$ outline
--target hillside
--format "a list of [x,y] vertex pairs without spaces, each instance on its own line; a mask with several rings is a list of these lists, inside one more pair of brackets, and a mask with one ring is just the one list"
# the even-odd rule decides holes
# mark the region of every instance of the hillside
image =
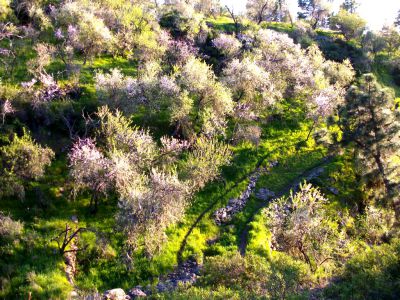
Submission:
[[177,0],[164,5],[151,1],[117,1],[0,0],[0,241],[0,299],[9,299],[189,299],[395,299],[400,292],[400,181],[400,33],[394,26],[377,33],[368,32],[356,14],[341,11],[329,20],[336,30],[329,29],[325,19],[294,21],[283,8],[273,19],[253,14],[250,7],[246,18],[206,0],[192,4]]

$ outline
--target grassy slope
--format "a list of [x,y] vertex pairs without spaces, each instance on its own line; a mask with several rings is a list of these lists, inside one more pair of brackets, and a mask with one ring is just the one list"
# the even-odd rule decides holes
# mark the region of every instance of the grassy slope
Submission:
[[[97,215],[91,215],[88,210],[89,199],[88,195],[79,196],[75,201],[71,201],[67,191],[63,191],[67,174],[66,159],[62,155],[53,163],[47,175],[37,184],[44,192],[45,197],[44,204],[39,205],[32,186],[25,202],[14,199],[1,200],[2,210],[25,222],[25,236],[30,237],[19,242],[11,249],[9,256],[0,258],[2,278],[8,278],[1,284],[0,297],[11,298],[25,297],[30,290],[37,298],[64,298],[70,288],[65,278],[63,260],[56,252],[56,243],[49,241],[70,221],[71,215],[77,215],[79,219],[79,226],[97,228],[109,242],[107,255],[99,257],[95,248],[97,242],[91,234],[84,234],[81,239],[90,245],[89,256],[81,257],[79,273],[76,279],[78,287],[89,290],[95,289],[102,290],[118,287],[129,288],[135,285],[154,282],[158,276],[167,272],[177,264],[180,250],[182,260],[192,255],[202,260],[205,255],[212,255],[238,250],[239,237],[249,219],[257,210],[259,202],[252,196],[244,211],[237,215],[230,225],[219,227],[215,225],[211,216],[216,209],[225,205],[230,198],[237,197],[247,186],[247,175],[253,171],[260,162],[266,165],[269,160],[279,160],[279,165],[260,178],[257,187],[266,187],[275,191],[279,191],[305,170],[317,165],[326,154],[326,150],[316,144],[311,140],[300,148],[296,144],[307,136],[309,125],[297,112],[292,111],[291,103],[287,103],[284,113],[285,117],[264,125],[261,145],[256,147],[246,144],[231,148],[235,155],[233,164],[224,168],[221,179],[209,185],[195,196],[182,222],[170,228],[167,233],[168,239],[161,252],[150,263],[140,252],[134,257],[135,265],[132,271],[128,272],[121,263],[118,256],[121,252],[123,243],[122,236],[114,230],[114,214],[116,210],[116,199],[112,198],[104,200]],[[83,105],[97,105],[93,83],[94,70],[106,71],[115,67],[121,68],[126,75],[136,75],[137,64],[119,58],[103,57],[83,67],[80,77],[85,87],[83,97],[78,101]],[[269,256],[268,242],[269,234],[265,229],[262,213],[255,217],[250,226],[248,250],[265,256]],[[339,158],[327,166],[327,177],[342,176],[342,168],[349,168],[347,163]],[[235,30],[231,19],[224,17],[213,21],[214,28],[230,32]],[[348,182],[352,179],[350,175],[346,182],[338,180],[332,184],[342,188],[350,199],[352,192]],[[17,84],[29,78],[24,68],[18,67],[13,83]],[[292,30],[289,26],[270,23],[267,27],[275,30],[287,32]],[[390,85],[390,79],[385,72],[377,71],[382,82]],[[50,67],[50,71],[55,73],[62,67],[56,62]],[[21,58],[20,65],[33,55],[28,51]],[[135,123],[142,124],[143,118],[139,115],[133,117]],[[209,247],[207,240],[218,238],[217,242]],[[151,129],[159,136],[158,127],[153,125]],[[334,202],[338,199],[331,195]],[[399,98],[399,87],[396,94]]]

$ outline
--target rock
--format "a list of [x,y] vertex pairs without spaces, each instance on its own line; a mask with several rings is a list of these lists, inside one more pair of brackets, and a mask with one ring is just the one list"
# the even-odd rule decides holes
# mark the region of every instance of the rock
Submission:
[[[256,187],[257,182],[262,173],[268,171],[268,168],[260,167],[253,174],[249,176],[249,182],[246,188],[238,198],[234,198],[229,200],[227,206],[219,209],[212,214],[217,225],[221,225],[228,222],[232,220],[234,215],[239,212],[244,208],[246,204],[253,192]],[[275,197],[275,193],[266,189],[260,189],[257,194],[256,197],[263,200],[269,200]],[[276,166],[279,163],[276,161],[269,161],[269,168]]]
[[72,215],[71,217],[71,221],[75,223],[78,223],[78,217],[76,215]]
[[166,285],[163,283],[161,282],[157,284],[157,288],[158,292],[162,292],[160,293],[168,291],[168,289]]
[[102,299],[105,300],[127,300],[132,299],[127,295],[125,294],[124,290],[121,289],[121,288],[117,288],[115,289],[109,290],[104,293]]
[[82,299],[82,297],[76,299],[94,300],[100,300],[102,299],[102,295],[96,292],[93,293],[88,295],[85,295]]
[[320,176],[325,170],[325,168],[321,167],[322,168],[317,168],[310,173],[306,178],[306,181],[309,181],[315,178]]
[[238,205],[241,201],[238,199],[232,198],[234,199],[230,199],[228,202],[228,206],[233,206]]
[[134,299],[142,297],[146,297],[148,295],[144,292],[143,292],[141,288],[137,287],[136,287],[132,289],[128,292],[128,295],[132,298],[130,299]]
[[78,292],[74,290],[70,292],[70,299],[78,299],[79,298],[79,294],[77,293]]
[[329,187],[328,190],[335,195],[338,195],[339,194],[339,190],[337,188],[333,187]]
[[165,277],[160,279],[159,283],[157,285],[157,291],[162,292],[170,291],[175,289],[179,286],[183,284],[184,285],[190,285],[195,283],[197,279],[200,274],[200,267],[195,259],[189,259],[179,266],[172,272]]
[[275,197],[275,193],[266,188],[260,188],[256,194],[256,198],[261,200],[266,201],[271,199]]
[[274,160],[276,161],[271,161],[270,160],[269,165],[271,168],[277,166],[278,165],[278,161]]

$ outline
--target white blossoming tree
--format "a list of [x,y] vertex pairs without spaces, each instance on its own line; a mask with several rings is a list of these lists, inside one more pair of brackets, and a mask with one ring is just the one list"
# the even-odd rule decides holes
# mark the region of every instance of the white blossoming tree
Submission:
[[[105,106],[98,110],[99,126],[97,133],[98,147],[92,139],[78,140],[73,147],[69,155],[70,163],[70,173],[76,189],[90,191],[95,207],[101,195],[106,196],[110,191],[114,191],[119,199],[119,210],[117,216],[117,221],[127,238],[127,244],[130,249],[136,249],[143,245],[149,257],[161,247],[165,229],[180,219],[193,193],[218,176],[220,167],[229,162],[230,154],[227,148],[223,143],[203,137],[198,138],[191,147],[188,142],[165,136],[160,139],[160,145],[155,141],[147,130],[142,130],[131,126],[127,118],[118,110],[114,113]],[[182,162],[181,154],[185,151],[190,151]]]
[[82,1],[75,0],[77,1],[64,2],[58,9],[54,8],[51,12],[57,26],[62,28],[57,33],[58,37],[64,37],[68,40],[68,45],[72,46],[77,51],[81,51],[84,56],[84,65],[86,61],[103,52],[110,49],[113,38],[112,32],[110,30],[105,24],[103,19],[98,16],[95,5],[90,6]]
[[271,203],[265,212],[267,219],[267,225],[270,229],[272,235],[271,244],[273,249],[286,252],[297,258],[305,261],[314,272],[320,266],[332,259],[337,259],[340,255],[341,245],[344,245],[345,237],[344,233],[339,229],[338,225],[327,213],[326,208],[327,200],[318,189],[307,183],[300,185],[300,190],[296,193],[292,193],[289,198],[283,197]]
[[228,57],[228,58],[236,55],[239,51],[242,46],[242,45],[239,40],[234,37],[234,36],[226,34],[220,34],[219,36],[212,40],[212,42],[213,46],[218,49],[221,53]]

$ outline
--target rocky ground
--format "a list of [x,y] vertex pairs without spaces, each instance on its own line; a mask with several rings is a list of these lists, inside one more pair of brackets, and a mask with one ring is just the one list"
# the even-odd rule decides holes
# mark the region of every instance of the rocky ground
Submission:
[[[249,178],[249,182],[245,191],[237,198],[233,198],[229,200],[227,206],[221,208],[214,212],[213,216],[215,221],[217,225],[225,224],[232,220],[233,216],[242,210],[245,206],[251,195],[254,191],[258,180],[261,174],[269,172],[271,168],[272,168],[278,164],[275,160],[274,162],[270,162],[267,168],[262,167],[257,169]],[[274,193],[266,189],[261,189],[257,192],[256,196],[258,199],[266,201],[274,197]]]

